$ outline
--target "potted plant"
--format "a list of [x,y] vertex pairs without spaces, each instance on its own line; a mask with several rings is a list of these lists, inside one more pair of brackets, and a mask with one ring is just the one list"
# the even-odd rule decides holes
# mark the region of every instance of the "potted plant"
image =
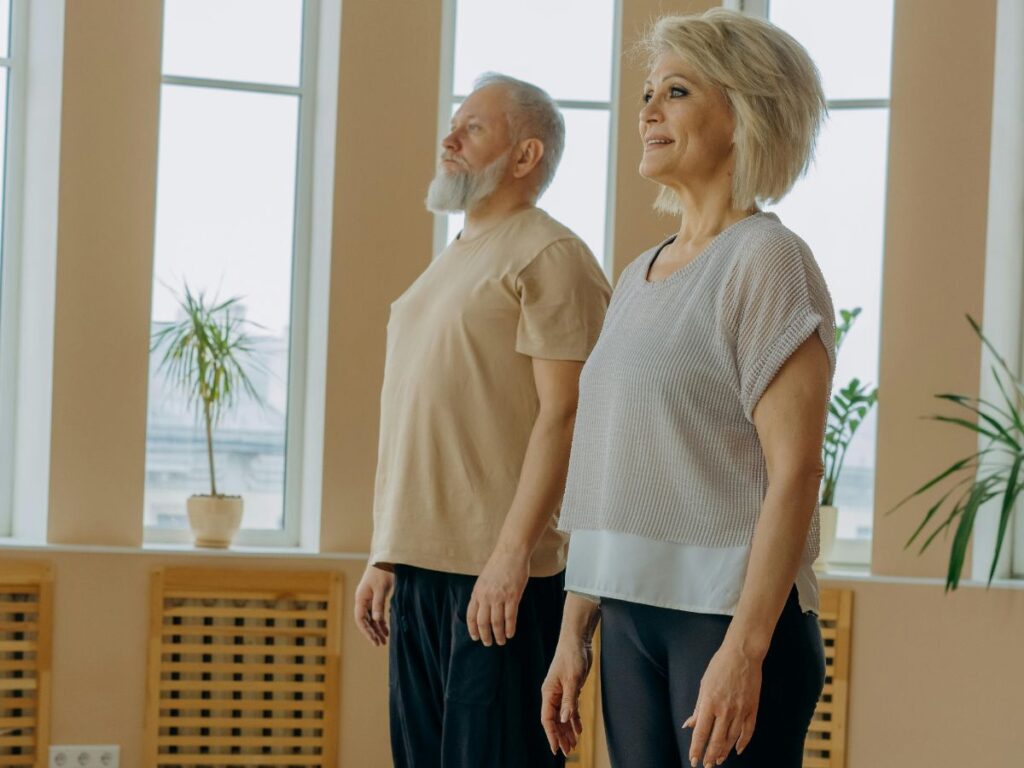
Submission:
[[[979,509],[988,501],[999,497],[999,525],[988,580],[989,585],[994,577],[1000,553],[1021,487],[1021,469],[1024,464],[1024,387],[1019,376],[1012,371],[972,317],[968,315],[967,320],[982,343],[992,354],[996,362],[991,371],[1000,394],[998,404],[985,399],[956,394],[939,394],[934,397],[946,403],[951,403],[968,412],[969,418],[937,414],[928,418],[969,430],[980,438],[978,450],[948,467],[900,502],[890,512],[894,511],[913,499],[945,484],[952,483],[933,505],[928,508],[920,523],[906,543],[905,550],[920,539],[922,543],[918,553],[924,552],[941,533],[947,533],[955,527],[948,565],[945,588],[947,592],[958,587],[968,546]],[[934,521],[936,526],[925,536],[925,529]],[[951,500],[952,508],[943,508]]]
[[[814,567],[821,569],[827,566],[836,537],[838,510],[835,505],[835,495],[848,448],[856,432],[876,403],[878,392],[877,387],[870,389],[857,378],[853,378],[846,386],[833,393],[829,405],[823,447],[824,474],[821,486],[820,503],[820,553]],[[850,310],[840,310],[840,320],[835,329],[835,351],[837,356],[844,340],[861,312],[861,307]]]
[[177,298],[185,316],[179,321],[163,327],[153,334],[151,351],[164,350],[158,369],[185,395],[204,425],[210,480],[210,494],[192,495],[187,502],[188,516],[196,547],[227,548],[240,525],[243,511],[243,498],[218,492],[214,456],[214,429],[226,411],[235,405],[243,394],[261,403],[247,373],[247,366],[254,363],[252,338],[246,331],[247,327],[257,325],[245,319],[235,309],[242,297],[235,297],[222,302],[208,301],[203,291],[195,295],[185,283],[183,295]]

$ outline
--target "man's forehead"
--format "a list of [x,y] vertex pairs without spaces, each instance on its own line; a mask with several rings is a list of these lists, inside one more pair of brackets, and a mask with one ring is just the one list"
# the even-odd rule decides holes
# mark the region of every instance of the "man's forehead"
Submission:
[[507,106],[503,89],[497,86],[487,86],[471,93],[462,103],[456,113],[464,118],[473,117],[484,119],[493,119],[503,117]]

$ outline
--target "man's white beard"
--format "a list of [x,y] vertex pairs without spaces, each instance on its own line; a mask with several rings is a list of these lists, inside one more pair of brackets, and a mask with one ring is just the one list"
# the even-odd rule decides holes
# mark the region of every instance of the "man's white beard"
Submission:
[[460,212],[469,210],[488,197],[495,191],[503,179],[511,157],[510,152],[500,156],[479,172],[464,170],[449,174],[439,165],[437,172],[428,189],[425,203],[428,210],[435,213]]

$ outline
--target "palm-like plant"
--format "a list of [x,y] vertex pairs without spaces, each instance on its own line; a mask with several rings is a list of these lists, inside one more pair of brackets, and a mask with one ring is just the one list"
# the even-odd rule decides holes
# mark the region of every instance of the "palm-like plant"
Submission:
[[[987,338],[975,320],[968,315],[967,321],[997,362],[991,369],[1003,403],[996,404],[984,399],[956,394],[938,394],[935,398],[956,405],[970,413],[970,418],[933,414],[930,419],[964,428],[979,436],[979,449],[948,467],[900,502],[890,512],[947,481],[955,481],[929,509],[905,545],[905,549],[923,538],[919,553],[924,552],[940,534],[955,527],[946,580],[946,591],[955,590],[959,584],[968,546],[979,509],[989,500],[1001,496],[999,526],[988,581],[993,580],[1006,532],[1021,490],[1021,469],[1024,464],[1024,385]],[[933,520],[938,523],[926,537],[924,532]],[[956,499],[948,511],[942,507],[949,499]]]
[[172,383],[187,396],[189,405],[195,408],[204,423],[212,496],[218,497],[214,459],[213,432],[226,410],[232,408],[243,393],[261,405],[261,400],[247,373],[247,366],[255,363],[252,337],[246,332],[247,326],[260,327],[233,311],[242,298],[236,297],[218,303],[217,299],[208,300],[203,292],[193,294],[186,282],[183,294],[178,299],[185,317],[153,333],[151,351],[164,350],[158,369],[164,372]]
[[[848,448],[856,432],[876,403],[878,392],[877,387],[870,389],[856,377],[845,386],[834,393],[829,404],[823,447],[824,474],[821,489],[821,506],[833,506],[836,490]],[[840,320],[835,329],[835,351],[836,355],[862,309],[858,307],[851,310],[840,310]]]

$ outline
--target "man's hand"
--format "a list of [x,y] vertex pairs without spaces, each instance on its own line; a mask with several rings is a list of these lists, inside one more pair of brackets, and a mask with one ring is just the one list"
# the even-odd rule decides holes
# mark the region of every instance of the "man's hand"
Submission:
[[494,641],[503,646],[515,634],[518,607],[529,576],[529,558],[517,555],[506,555],[495,552],[490,558],[476,581],[467,610],[466,618],[469,634],[473,640],[481,640],[485,646],[491,646]]
[[394,585],[394,574],[369,564],[355,592],[354,607],[354,618],[358,628],[369,641],[378,647],[386,645],[389,635],[388,612]]

